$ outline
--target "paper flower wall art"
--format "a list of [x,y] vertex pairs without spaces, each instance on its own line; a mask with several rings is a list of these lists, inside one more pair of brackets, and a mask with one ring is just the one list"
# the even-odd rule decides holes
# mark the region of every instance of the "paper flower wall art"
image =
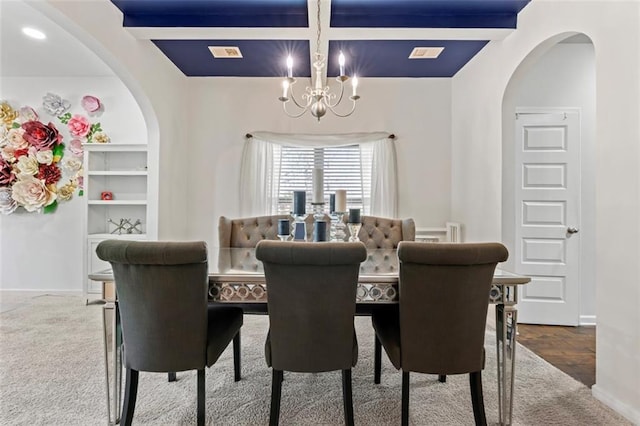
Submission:
[[[71,200],[76,191],[82,196],[83,170],[83,143],[100,142],[109,142],[108,136],[102,131],[100,123],[91,123],[85,115],[68,113],[71,103],[52,93],[48,93],[43,98],[42,107],[46,113],[53,115],[65,126],[71,139],[67,148],[63,142],[64,137],[51,121],[41,120],[36,110],[28,106],[15,108],[7,101],[0,101],[0,214],[8,215],[21,208],[29,212],[40,212],[49,213],[55,211],[59,203]],[[96,112],[102,107],[99,99],[93,96],[85,96],[81,102],[86,112]]]

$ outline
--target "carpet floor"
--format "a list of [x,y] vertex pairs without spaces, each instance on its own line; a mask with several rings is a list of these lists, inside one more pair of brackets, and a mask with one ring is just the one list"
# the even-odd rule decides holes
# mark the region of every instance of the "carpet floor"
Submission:
[[[106,423],[106,414],[101,305],[86,305],[81,297],[48,295],[32,298],[0,313],[0,425],[100,425]],[[522,346],[518,344],[514,412],[514,425],[625,425],[631,424],[592,397],[590,389],[549,364]],[[216,364],[206,372],[206,408],[207,424],[234,425],[267,425],[269,416],[271,373],[264,361],[264,341],[268,325],[268,317],[246,315],[242,333],[242,381],[234,383],[231,344]],[[396,425],[400,423],[401,376],[383,354],[382,384],[373,384],[373,336],[369,318],[357,317],[356,324],[360,358],[353,372],[353,391],[355,423],[361,425]],[[343,425],[341,373],[297,374],[285,372],[280,420],[282,425]],[[176,382],[168,383],[166,374],[141,373],[134,424],[157,425],[178,425],[195,424],[196,404],[196,372],[182,372]],[[410,423],[414,425],[472,425],[473,417],[467,375],[450,376],[443,385],[432,375],[411,374]],[[483,375],[484,397],[488,423],[497,423],[498,416],[494,334],[489,330],[486,337],[487,363]]]

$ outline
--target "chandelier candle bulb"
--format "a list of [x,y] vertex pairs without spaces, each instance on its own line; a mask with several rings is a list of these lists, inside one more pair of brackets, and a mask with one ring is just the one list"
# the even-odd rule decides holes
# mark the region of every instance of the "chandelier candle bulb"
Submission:
[[338,212],[344,213],[348,210],[346,209],[347,201],[346,190],[340,189],[335,191],[335,211]]
[[286,62],[287,66],[287,76],[290,78],[292,78],[292,74],[293,60],[291,56],[289,55],[287,58]]
[[312,202],[315,203],[324,203],[323,174],[323,169],[318,168],[314,168],[312,176],[313,189],[313,193]]
[[343,76],[345,75],[344,67],[345,63],[345,59],[344,55],[342,51],[340,51],[339,58],[340,74],[338,75]]
[[355,97],[357,93],[358,79],[356,75],[353,76],[352,85],[352,95]]
[[282,97],[284,98],[288,98],[287,97],[288,92],[289,84],[288,80],[284,80],[282,83],[283,89],[283,93]]

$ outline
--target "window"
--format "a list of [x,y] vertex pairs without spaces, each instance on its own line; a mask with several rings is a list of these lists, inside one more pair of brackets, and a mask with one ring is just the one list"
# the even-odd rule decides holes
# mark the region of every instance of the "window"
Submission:
[[355,145],[332,147],[317,147],[313,148],[278,145],[274,150],[274,158],[273,177],[277,194],[277,201],[274,205],[274,214],[285,214],[292,211],[292,191],[301,190],[307,191],[307,211],[312,211],[310,205],[312,193],[312,172],[314,168],[323,169],[326,210],[328,211],[329,194],[338,189],[346,189],[348,208],[359,208],[368,215],[370,209],[371,195],[371,177],[372,157],[370,149],[362,149],[360,145]]
[[347,190],[347,206],[351,208],[362,208],[362,214],[396,218],[397,206],[397,183],[394,139],[389,137],[388,133],[378,132],[328,135],[288,134],[265,132],[256,132],[245,140],[241,163],[239,199],[241,215],[246,217],[288,213],[292,210],[293,190],[303,190],[307,192],[308,212],[312,212],[310,206],[313,185],[312,178],[314,168],[323,168],[324,174],[325,212],[329,210],[329,194],[339,189]]

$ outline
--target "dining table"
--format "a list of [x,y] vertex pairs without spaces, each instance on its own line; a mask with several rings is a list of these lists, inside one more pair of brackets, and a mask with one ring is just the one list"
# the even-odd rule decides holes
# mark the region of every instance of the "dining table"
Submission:
[[[267,314],[268,291],[262,264],[255,256],[255,248],[226,248],[210,247],[208,255],[208,299],[209,303],[239,306],[248,314]],[[514,386],[516,362],[517,293],[520,286],[529,282],[531,278],[496,268],[488,298],[489,303],[495,306],[495,342],[497,365],[498,410],[499,424],[511,424],[514,400]],[[119,422],[121,411],[122,385],[122,360],[123,356],[121,327],[113,274],[111,269],[89,273],[89,279],[103,283],[103,328],[108,422],[113,425]],[[376,309],[384,309],[399,302],[399,262],[396,249],[368,249],[366,260],[361,263],[356,295],[356,315],[369,315]],[[433,297],[441,298],[443,303],[447,303],[447,294],[434,294]]]

